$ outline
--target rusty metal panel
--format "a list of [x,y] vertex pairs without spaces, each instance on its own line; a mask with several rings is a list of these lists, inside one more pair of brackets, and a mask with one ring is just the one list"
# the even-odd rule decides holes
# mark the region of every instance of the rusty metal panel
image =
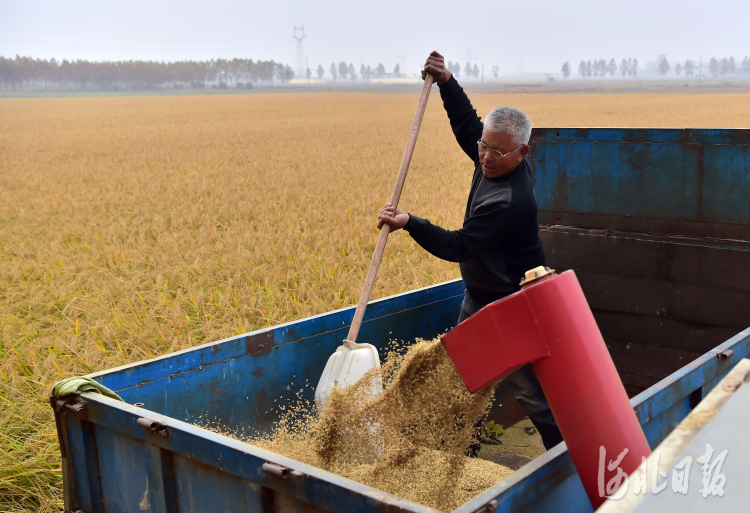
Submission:
[[694,148],[687,151],[682,146],[674,144],[599,142],[536,143],[532,159],[534,164],[535,184],[540,210],[607,215],[625,215],[650,218],[699,220],[700,216],[701,170]]
[[557,224],[590,228],[607,228],[617,230],[750,240],[750,206],[746,200],[750,191],[750,129],[631,129],[609,128],[536,128],[532,133],[530,160],[539,202],[539,219],[542,224]]
[[702,215],[704,220],[717,223],[734,223],[747,225],[750,221],[750,146],[707,145],[704,149],[703,158],[704,171],[702,196],[703,200]]

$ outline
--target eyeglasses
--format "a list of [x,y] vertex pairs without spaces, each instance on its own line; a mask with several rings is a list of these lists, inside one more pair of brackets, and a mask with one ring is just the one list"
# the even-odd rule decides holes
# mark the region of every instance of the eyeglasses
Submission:
[[493,149],[488,146],[480,139],[477,143],[479,152],[482,153],[491,152],[494,158],[502,158],[512,153],[517,149],[525,144],[520,144],[508,152],[504,154],[497,149]]

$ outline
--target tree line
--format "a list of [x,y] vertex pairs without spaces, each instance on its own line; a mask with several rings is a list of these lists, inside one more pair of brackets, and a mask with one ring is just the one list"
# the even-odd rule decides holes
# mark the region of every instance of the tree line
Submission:
[[137,61],[94,62],[82,60],[68,61],[48,60],[17,56],[13,59],[0,56],[0,87],[7,90],[26,89],[84,89],[116,90],[121,88],[132,89],[150,89],[168,87],[183,87],[204,88],[207,84],[217,88],[240,87],[252,88],[252,84],[269,84],[287,81],[294,77],[294,72],[290,66],[272,60],[268,61],[236,58],[232,59],[214,59],[207,61],[179,61],[175,62]]
[[[346,80],[355,81],[359,78],[364,81],[387,76],[389,74],[386,70],[385,66],[381,63],[374,67],[368,66],[361,64],[358,75],[353,63],[348,64],[344,61],[337,63],[332,63],[329,69],[329,73],[333,80]],[[324,78],[325,70],[322,65],[318,65],[316,72],[318,79]],[[395,64],[392,74],[396,75],[400,75],[400,64]],[[307,69],[307,73],[312,76],[311,70]]]
[[[383,64],[379,63],[376,67],[372,68],[363,64],[360,66],[358,75],[353,64],[342,61],[338,64],[332,63],[328,71],[330,76],[335,80],[346,80],[355,81],[359,78],[364,81],[373,79],[383,77],[389,74]],[[456,78],[460,77],[462,73],[467,77],[472,77],[477,78],[480,73],[480,69],[476,63],[472,66],[469,62],[462,68],[460,62],[454,62],[449,61],[446,66]],[[316,71],[317,77],[321,79],[325,76],[326,70],[322,65],[319,65]],[[400,65],[396,64],[393,69],[392,74],[396,75],[400,75]],[[492,71],[495,77],[498,75],[499,67],[493,66]],[[307,73],[312,77],[312,72],[308,69]]]
[[[712,57],[709,63],[709,71],[714,77],[718,77],[720,75],[734,74],[737,72],[734,58],[733,57],[718,59]],[[750,57],[746,56],[742,61],[740,69],[742,73],[750,74]]]
[[[733,57],[719,59],[712,57],[709,62],[708,67],[709,73],[715,78],[722,75],[733,74],[737,73],[738,71]],[[659,73],[664,77],[671,70],[678,76],[684,71],[686,77],[690,77],[695,73],[696,67],[695,61],[687,60],[683,67],[679,62],[672,68],[665,57],[658,65]],[[750,74],[750,57],[745,56],[741,64],[741,72]]]
[[[613,77],[618,72],[624,77],[638,77],[638,59],[622,59],[618,67],[614,57],[607,62],[603,59],[597,60],[581,61],[578,67],[578,73],[582,78],[603,77],[608,74]],[[698,66],[695,61],[689,59],[683,64],[678,63],[672,68],[665,57],[657,65],[659,73],[664,77],[671,70],[679,77],[683,72],[688,79],[696,73]],[[708,70],[714,78],[721,75],[734,74],[738,71],[733,57],[718,59],[712,57],[708,65]],[[750,74],[750,57],[745,56],[741,64],[741,72]],[[572,73],[571,64],[567,60],[561,68],[564,78],[568,78]]]
[[[595,60],[581,61],[578,67],[578,73],[583,78],[588,78],[592,76],[602,78],[608,74],[612,76],[619,72],[623,78],[627,76],[632,77],[637,77],[638,73],[638,60],[634,58],[622,59],[619,67],[614,58],[611,58],[608,63],[605,59]],[[572,74],[572,69],[570,64],[567,60],[561,68],[564,78],[568,78]]]

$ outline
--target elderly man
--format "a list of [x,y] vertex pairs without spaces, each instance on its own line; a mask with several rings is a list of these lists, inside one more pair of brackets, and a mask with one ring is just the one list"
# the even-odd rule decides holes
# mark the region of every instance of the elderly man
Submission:
[[[392,231],[404,228],[421,247],[441,259],[458,263],[466,288],[458,322],[462,322],[484,306],[518,291],[520,280],[526,271],[545,264],[545,257],[538,234],[537,203],[530,167],[525,159],[532,126],[528,117],[518,109],[511,107],[499,107],[489,112],[483,124],[463,90],[444,64],[444,57],[433,51],[425,63],[423,74],[430,73],[439,86],[442,101],[458,144],[474,163],[474,171],[463,224],[459,230],[451,231],[432,224],[427,220],[386,205],[380,214],[378,227],[387,222]],[[562,438],[543,392],[531,365],[526,365],[505,380],[513,395],[525,409],[542,437],[545,448],[549,449],[560,442]]]

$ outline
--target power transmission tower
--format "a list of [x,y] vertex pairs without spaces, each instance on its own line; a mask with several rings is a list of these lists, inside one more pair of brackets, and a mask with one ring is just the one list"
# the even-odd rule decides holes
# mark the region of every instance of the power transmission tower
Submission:
[[[302,40],[306,37],[305,35],[304,26],[298,27],[294,26],[293,39],[297,40],[296,51],[296,66],[295,75],[298,79],[306,76],[306,70],[305,57]],[[301,35],[297,35],[299,31]]]
[[473,50],[474,49],[464,49],[464,52],[466,52],[466,58],[468,63],[471,64],[473,63],[471,54]]

